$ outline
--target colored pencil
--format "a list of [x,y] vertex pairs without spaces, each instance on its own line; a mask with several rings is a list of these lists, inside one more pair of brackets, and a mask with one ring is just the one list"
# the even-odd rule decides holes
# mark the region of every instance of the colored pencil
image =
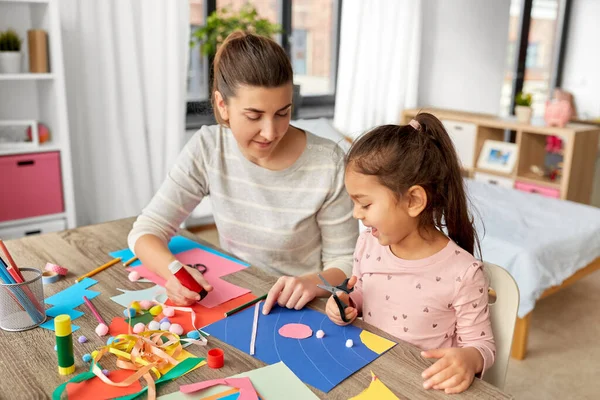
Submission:
[[[24,279],[18,269],[11,268],[11,266],[7,265],[0,256],[0,266],[6,274],[9,279],[7,282],[5,279],[5,283],[23,283]],[[21,289],[19,286],[18,290],[23,290],[32,303],[41,314],[45,313],[45,310],[33,293],[31,292],[30,288],[25,285]],[[22,309],[24,306],[20,304],[16,297],[12,296],[14,300],[18,302]],[[19,272],[18,275],[15,271]]]
[[118,257],[87,273],[77,278],[75,282],[77,283],[81,281],[87,277],[90,277],[116,264],[122,260],[121,257]]
[[224,313],[225,317],[228,317],[252,305],[262,300],[266,299],[268,294],[265,294],[261,296],[248,302],[237,307],[231,310]]
[[7,259],[9,264],[8,263],[7,267],[9,271],[14,278],[15,274],[19,276],[20,280],[16,280],[18,283],[22,283],[24,281],[22,276],[19,270],[17,265],[11,255],[4,243],[0,238],[0,247],[4,253]]
[[133,263],[139,259],[137,258],[139,257],[135,256],[134,257],[125,262],[124,265],[127,266],[131,265]]
[[[27,298],[21,287],[16,286],[14,287],[9,286],[5,287],[10,291],[11,296],[21,307],[25,309],[33,321],[35,321],[39,318],[37,314],[41,312],[40,310],[39,303],[35,300]],[[6,284],[14,284],[16,283],[5,267],[4,261],[0,265],[0,279]]]
[[83,299],[85,303],[93,314],[99,323],[102,324],[106,325],[105,321],[104,321],[97,310],[91,302],[86,296],[83,296]]

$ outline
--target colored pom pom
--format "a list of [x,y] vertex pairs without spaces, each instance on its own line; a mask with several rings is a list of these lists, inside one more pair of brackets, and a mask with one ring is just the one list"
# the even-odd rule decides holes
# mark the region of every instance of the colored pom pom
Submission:
[[141,278],[140,274],[136,271],[131,271],[128,276],[128,279],[133,282],[134,282],[140,279]]
[[175,310],[171,307],[165,307],[162,312],[165,317],[173,317],[175,313]]
[[79,336],[78,341],[80,343],[85,343],[89,340],[84,336],[82,335],[83,336]]
[[146,328],[145,324],[140,322],[140,323],[135,324],[135,325],[133,328],[133,332],[137,334],[144,332]]
[[164,322],[160,323],[160,330],[168,331],[171,325],[170,322]]
[[149,311],[151,315],[155,316],[159,315],[162,311],[162,307],[160,305],[156,305],[156,306],[151,307]]
[[96,327],[95,331],[98,336],[102,337],[108,334],[109,330],[109,327],[106,325],[102,323],[101,323]]
[[92,358],[91,355],[86,353],[86,354],[83,355],[82,360],[85,362],[91,362]]
[[323,330],[318,330],[316,334],[317,338],[321,339],[322,338],[323,338],[325,334]]
[[131,318],[135,317],[137,312],[136,311],[134,308],[127,308],[129,309],[125,309],[123,313],[126,318]]
[[148,330],[152,331],[159,330],[160,328],[160,323],[157,321],[150,321],[147,326],[148,328]]
[[353,341],[352,339],[348,339],[346,342],[346,347],[349,348],[353,347]]
[[151,301],[147,300],[143,300],[139,302],[142,310],[147,310],[151,308],[153,304]]
[[169,329],[170,332],[178,335],[182,335],[183,333],[183,327],[179,324],[178,324],[174,323],[176,324],[172,324]]
[[200,333],[198,331],[194,330],[187,333],[187,337],[191,339],[196,339],[196,340],[200,338]]

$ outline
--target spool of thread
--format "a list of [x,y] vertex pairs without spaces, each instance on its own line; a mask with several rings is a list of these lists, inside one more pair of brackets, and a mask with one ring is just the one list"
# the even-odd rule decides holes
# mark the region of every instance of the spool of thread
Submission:
[[71,317],[65,313],[57,316],[54,320],[58,361],[58,370],[60,375],[69,375],[75,372],[74,354],[73,349]]

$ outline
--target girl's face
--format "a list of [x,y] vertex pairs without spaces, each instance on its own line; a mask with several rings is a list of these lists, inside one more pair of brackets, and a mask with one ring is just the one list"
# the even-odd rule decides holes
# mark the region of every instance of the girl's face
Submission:
[[392,191],[378,181],[376,176],[361,174],[350,166],[346,168],[345,181],[345,186],[354,204],[353,214],[354,218],[361,220],[364,225],[371,228],[371,234],[384,246],[396,245],[417,230],[420,211],[416,212],[415,205],[408,193],[398,200]]
[[251,161],[255,163],[269,160],[273,155],[278,145],[288,130],[290,121],[293,92],[293,86],[291,82],[279,87],[271,88],[248,86],[239,87],[235,96],[230,98],[226,105],[220,93],[216,91],[216,105],[223,120],[227,121],[242,153]]

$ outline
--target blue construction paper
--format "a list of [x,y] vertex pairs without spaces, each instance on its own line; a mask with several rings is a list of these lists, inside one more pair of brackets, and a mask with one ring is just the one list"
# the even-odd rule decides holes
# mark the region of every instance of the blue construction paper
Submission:
[[[217,255],[240,264],[247,267],[251,265],[231,256],[218,251],[212,248],[178,235],[173,237],[170,241],[168,247],[172,254],[176,254],[196,248],[198,248]],[[129,248],[109,253],[113,257],[121,257],[124,262],[134,257],[133,253]],[[141,261],[137,260],[129,266],[133,267],[141,265]]]
[[[276,307],[266,316],[260,312],[259,316],[254,357],[268,364],[272,364],[282,361],[289,367],[300,380],[326,393],[354,373],[380,356],[365,346],[360,339],[361,329],[352,325],[341,327],[336,325],[324,314],[311,309],[304,309],[299,311]],[[207,333],[249,354],[255,307],[251,307],[203,328]],[[301,323],[310,326],[314,333],[310,338],[300,340],[282,337],[278,332],[279,328],[288,323]],[[325,332],[325,336],[321,339],[316,338],[316,332],[319,328]],[[354,345],[351,349],[345,346],[347,339],[353,339]]]
[[[62,314],[66,314],[70,315],[72,321],[77,318],[81,317],[85,313],[74,309],[84,304],[83,296],[86,296],[90,300],[98,296],[100,293],[92,290],[88,290],[88,288],[96,284],[96,280],[90,278],[86,278],[81,281],[45,299],[45,303],[54,306],[46,310],[46,316],[55,317]],[[49,320],[39,326],[54,331],[54,320]],[[80,328],[76,325],[72,325],[72,332]]]
[[[54,325],[54,320],[52,319],[47,320],[47,321],[40,325],[39,326],[46,329],[53,331],[55,330]],[[74,332],[81,328],[80,327],[76,325],[72,324],[71,325],[71,331]]]

